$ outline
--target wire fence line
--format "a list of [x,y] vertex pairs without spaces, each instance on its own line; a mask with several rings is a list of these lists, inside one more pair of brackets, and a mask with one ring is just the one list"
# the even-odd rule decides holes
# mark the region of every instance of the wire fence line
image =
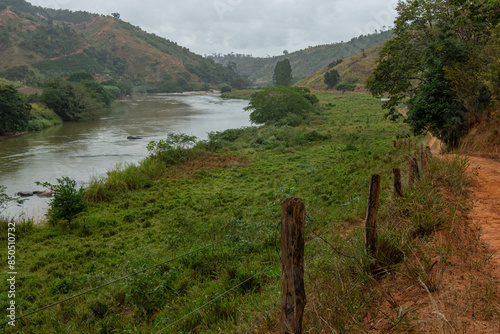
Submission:
[[130,278],[139,274],[150,270],[171,262],[175,261],[179,259],[196,253],[223,243],[227,241],[246,234],[263,226],[264,225],[260,225],[253,228],[251,228],[243,232],[225,237],[218,241],[181,255],[172,258],[155,265],[146,268],[123,277],[111,281],[99,286],[59,301],[53,303],[23,315],[19,316],[14,319],[1,323],[0,326],[3,326],[7,324],[12,321],[16,321],[34,314],[50,308],[81,296],[100,289],[126,279]]
[[166,327],[157,332],[157,334],[162,332],[170,328],[179,323],[187,318],[191,315],[199,311],[225,295],[241,286],[267,270],[273,266],[271,265],[270,265],[254,275],[247,279],[241,282],[237,285],[226,291],[197,308],[186,315],[182,317],[170,324]]

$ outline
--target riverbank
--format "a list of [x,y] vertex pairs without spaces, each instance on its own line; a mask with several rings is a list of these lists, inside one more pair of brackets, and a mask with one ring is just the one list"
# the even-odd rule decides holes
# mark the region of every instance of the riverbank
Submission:
[[[446,219],[454,219],[454,213],[448,210],[439,189],[459,177],[459,168],[432,161],[433,170],[441,172],[419,183],[401,199],[392,196],[392,168],[401,167],[405,183],[408,150],[393,148],[393,140],[409,133],[406,124],[384,120],[380,111],[380,101],[366,95],[319,94],[322,106],[312,117],[297,127],[249,127],[215,132],[182,154],[178,164],[168,164],[155,158],[109,171],[105,177],[94,179],[85,195],[91,206],[73,220],[56,226],[19,226],[16,249],[23,250],[17,264],[22,269],[22,287],[16,305],[26,313],[51,303],[156,265],[161,265],[64,304],[33,315],[16,324],[24,331],[93,332],[102,327],[108,330],[157,332],[184,316],[186,320],[169,328],[174,332],[275,332],[279,314],[281,266],[279,248],[280,201],[287,197],[301,197],[306,203],[306,275],[307,303],[304,324],[312,332],[361,327],[368,308],[376,309],[377,297],[387,295],[371,274],[373,260],[365,255],[362,223],[365,215],[369,181],[373,173],[381,175],[380,254],[382,263],[375,263],[396,272],[403,271],[405,255],[419,254],[432,240],[432,232],[446,229]],[[214,302],[189,316],[191,312],[217,297]],[[0,270],[0,279],[4,279],[6,270]],[[3,310],[8,307],[2,299],[0,306]]]
[[30,119],[27,127],[27,131],[13,133],[9,133],[0,137],[0,140],[4,140],[10,138],[15,137],[26,134],[30,132],[38,131],[52,126],[59,125],[63,123],[62,119],[53,111],[48,108],[42,104],[38,103],[31,103],[32,108],[30,114]]

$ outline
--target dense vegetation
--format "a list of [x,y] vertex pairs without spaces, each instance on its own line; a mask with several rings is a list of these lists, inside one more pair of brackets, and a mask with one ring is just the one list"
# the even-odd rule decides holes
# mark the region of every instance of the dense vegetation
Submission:
[[292,71],[291,67],[290,62],[288,59],[284,59],[277,62],[273,73],[273,83],[274,85],[283,86],[290,86],[292,81]]
[[25,98],[12,86],[0,86],[0,136],[10,132],[24,131],[27,128],[30,117],[31,106],[27,103]]
[[388,116],[395,118],[401,116],[399,110],[401,102],[406,102],[408,107],[407,121],[415,133],[429,131],[451,146],[456,146],[458,141],[488,108],[491,101],[498,101],[498,87],[500,86],[499,63],[500,4],[495,0],[459,1],[435,0],[422,2],[422,1],[402,1],[397,6],[398,14],[394,31],[396,36],[386,44],[381,52],[377,68],[368,80],[367,87],[377,97],[388,93],[390,100],[383,106],[388,109]]
[[[402,165],[407,154],[392,148],[392,139],[409,134],[403,123],[394,124],[376,115],[381,102],[366,95],[321,95],[322,109],[295,127],[273,125],[229,130],[211,133],[208,140],[195,142],[190,136],[170,135],[163,141],[149,143],[150,156],[138,165],[129,165],[109,172],[107,177],[95,179],[85,191],[86,210],[72,217],[70,224],[61,219],[51,226],[34,226],[28,220],[17,225],[19,256],[17,266],[23,270],[20,288],[30,293],[20,294],[16,300],[18,309],[24,313],[226,238],[226,242],[157,267],[76,299],[17,321],[15,329],[6,327],[6,333],[14,330],[75,333],[85,331],[132,331],[157,332],[227,290],[247,280],[243,285],[171,328],[167,332],[212,332],[225,333],[246,332],[257,328],[273,330],[279,301],[280,268],[278,250],[280,202],[284,197],[294,196],[304,198],[307,208],[306,283],[310,307],[306,313],[305,326],[316,332],[362,325],[364,314],[375,296],[370,277],[373,266],[392,267],[428,241],[418,241],[432,230],[441,228],[447,213],[437,192],[427,183],[407,193],[402,201],[409,203],[406,211],[395,211],[389,190],[392,168]],[[380,263],[374,263],[365,255],[360,223],[365,213],[368,180],[374,172],[383,176],[382,205],[390,214],[382,214],[380,248]],[[78,190],[67,181],[60,185],[74,194]],[[448,168],[444,180],[454,180],[455,174]],[[1,298],[0,307],[6,308],[7,299]],[[2,280],[7,271],[0,270]],[[344,311],[331,313],[332,308]]]

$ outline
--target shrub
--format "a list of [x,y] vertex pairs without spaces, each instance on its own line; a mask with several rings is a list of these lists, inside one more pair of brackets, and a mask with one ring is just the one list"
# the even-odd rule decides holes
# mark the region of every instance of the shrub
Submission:
[[77,189],[75,181],[66,177],[56,179],[59,183],[54,185],[47,182],[42,183],[37,181],[36,184],[46,187],[54,191],[54,194],[48,208],[47,216],[51,225],[56,225],[57,223],[65,220],[69,223],[79,213],[83,211],[87,208],[87,203],[84,199],[84,191],[83,186]]
[[303,119],[311,112],[313,103],[318,100],[305,89],[298,87],[293,87],[275,86],[273,87],[266,87],[251,99],[249,106],[246,107],[245,110],[253,110],[250,115],[251,122],[257,124],[272,124],[284,119],[291,115],[296,115]]
[[168,133],[166,139],[157,141],[152,141],[147,145],[147,149],[150,154],[150,158],[156,158],[161,160],[167,163],[175,164],[187,161],[187,154],[188,148],[195,143],[197,138],[194,136],[189,136],[183,133]]

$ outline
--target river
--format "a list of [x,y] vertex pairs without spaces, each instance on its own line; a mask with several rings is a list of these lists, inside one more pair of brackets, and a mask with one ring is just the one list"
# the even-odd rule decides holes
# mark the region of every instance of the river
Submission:
[[[226,100],[214,95],[184,95],[152,94],[132,97],[114,102],[110,112],[95,120],[72,122],[0,141],[0,185],[6,186],[6,192],[11,196],[20,191],[30,191],[41,190],[45,188],[35,185],[36,181],[56,183],[56,178],[66,176],[83,185],[93,176],[105,175],[107,171],[122,163],[136,163],[148,155],[146,146],[149,141],[163,139],[168,132],[180,132],[195,136],[199,139],[207,139],[207,132],[250,126],[249,114],[242,109],[249,103],[243,100]],[[27,198],[22,207],[11,206],[1,214],[13,218],[21,215],[32,218],[36,221],[42,219],[48,205],[48,200],[35,196]],[[127,136],[143,136],[144,139],[128,140]]]

